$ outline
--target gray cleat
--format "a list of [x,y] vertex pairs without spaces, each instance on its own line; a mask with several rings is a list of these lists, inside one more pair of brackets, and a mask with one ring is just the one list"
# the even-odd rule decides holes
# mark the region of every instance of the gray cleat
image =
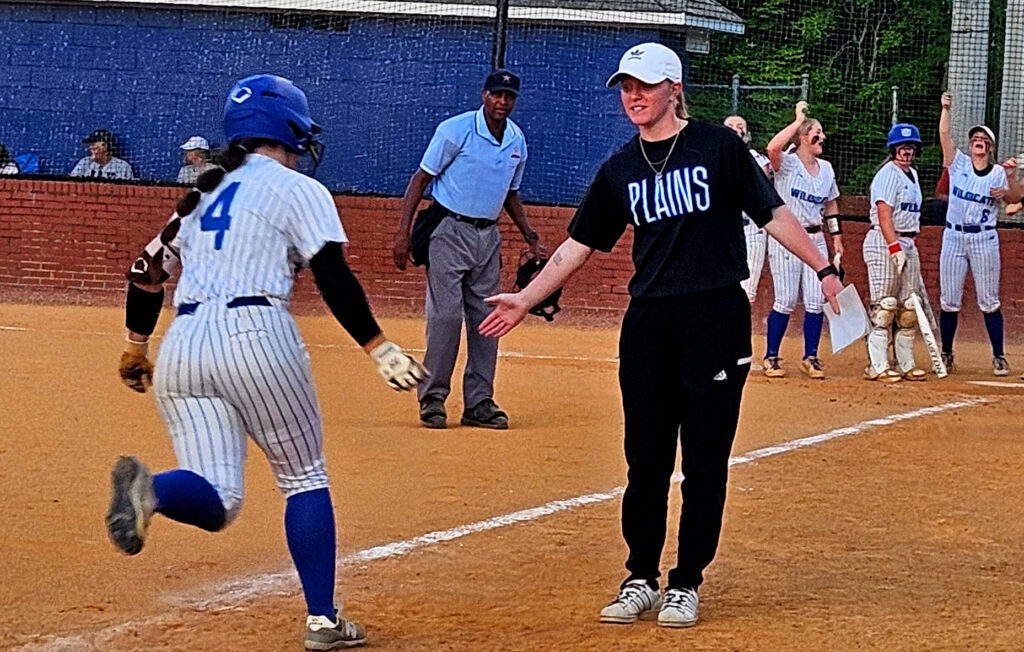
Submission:
[[105,519],[110,539],[124,554],[133,555],[138,554],[142,549],[155,506],[155,499],[152,473],[135,457],[122,456],[116,462],[111,473],[112,483],[112,496],[109,510]]
[[335,650],[365,645],[366,635],[364,628],[356,623],[337,616],[335,621],[325,616],[317,616],[309,615],[306,620],[305,649],[309,651]]

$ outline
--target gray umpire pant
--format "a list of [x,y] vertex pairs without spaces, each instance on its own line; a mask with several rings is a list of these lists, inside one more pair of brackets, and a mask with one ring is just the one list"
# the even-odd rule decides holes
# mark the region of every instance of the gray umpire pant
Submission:
[[499,339],[480,335],[477,328],[492,309],[483,299],[499,292],[501,234],[496,226],[482,228],[447,217],[437,227],[431,236],[427,272],[426,315],[426,350],[423,363],[432,375],[417,387],[419,401],[429,396],[445,400],[451,392],[451,379],[458,354],[464,314],[467,334],[467,360],[463,381],[464,406],[467,410],[492,397]]

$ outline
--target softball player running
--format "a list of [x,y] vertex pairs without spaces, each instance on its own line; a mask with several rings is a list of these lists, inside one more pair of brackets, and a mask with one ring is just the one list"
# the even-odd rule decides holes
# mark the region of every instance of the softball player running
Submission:
[[[766,255],[767,235],[747,214],[743,213],[744,234],[745,234],[749,278],[740,283],[747,294],[750,304],[754,303]],[[749,146],[751,140],[746,121],[742,116],[734,115],[726,118],[723,124],[737,133],[745,144]],[[750,147],[749,152],[759,167],[764,170],[765,174],[771,176],[771,165],[769,159]]]
[[[153,512],[210,531],[220,531],[236,517],[242,505],[247,433],[262,450],[286,499],[285,524],[287,543],[300,578],[307,605],[305,645],[307,650],[328,650],[364,644],[364,628],[339,616],[334,601],[336,530],[323,449],[322,421],[306,348],[287,309],[296,270],[309,265],[326,303],[346,330],[375,361],[382,376],[396,389],[413,389],[424,376],[423,368],[383,335],[370,310],[362,288],[346,264],[341,245],[347,241],[330,193],[317,181],[296,171],[301,154],[310,154],[315,166],[323,149],[316,138],[321,128],[311,119],[305,94],[288,80],[267,74],[239,80],[226,101],[224,120],[229,147],[215,168],[198,177],[196,189],[179,202],[175,215],[130,268],[126,307],[127,345],[120,364],[120,376],[129,387],[141,393],[152,380],[158,407],[169,431],[180,468],[154,475],[135,457],[120,457],[112,472],[112,500],[106,520],[111,541],[126,554],[140,553]],[[147,356],[147,341],[156,324],[163,300],[162,284],[180,264],[181,274],[174,298],[177,314],[161,345],[155,371]]]
[[996,225],[1000,202],[1014,203],[1022,198],[1015,174],[1016,161],[1012,158],[1000,166],[994,164],[995,135],[990,128],[980,125],[969,128],[969,154],[956,148],[951,133],[951,118],[952,96],[945,92],[942,97],[939,129],[944,164],[949,170],[950,190],[947,214],[940,255],[940,296],[941,304],[940,325],[943,359],[948,370],[954,369],[953,344],[962,302],[963,289],[968,269],[972,273],[978,302],[992,346],[994,376],[1005,376],[1010,372],[1003,348],[1003,318],[1000,308],[999,287],[1001,271],[999,241]]
[[[769,142],[767,150],[774,174],[776,189],[824,257],[829,255],[823,231],[823,223],[831,235],[837,260],[843,255],[843,248],[836,200],[839,194],[831,163],[820,158],[825,135],[819,122],[806,116],[808,105],[802,101],[796,105],[796,119]],[[823,320],[822,308],[824,299],[814,270],[778,243],[769,238],[768,249],[769,263],[774,283],[774,304],[767,321],[767,345],[764,363],[764,374],[769,377],[784,377],[786,371],[780,366],[779,349],[791,315],[801,294],[804,306],[804,355],[800,369],[813,379],[824,379],[823,364],[817,355]],[[794,153],[783,152],[789,142],[797,144]]]
[[[646,43],[627,50],[607,85],[619,85],[624,111],[640,132],[601,166],[568,229],[569,235],[540,273],[522,291],[488,298],[497,307],[479,326],[484,335],[503,336],[586,262],[593,250],[610,251],[628,227],[632,226],[635,273],[629,283],[630,303],[623,320],[619,351],[628,480],[622,503],[622,531],[629,549],[626,576],[615,599],[600,612],[601,622],[626,624],[653,617],[664,627],[689,627],[698,622],[698,589],[717,548],[722,524],[730,452],[738,421],[741,396],[751,363],[750,308],[739,282],[747,276],[741,215],[744,211],[779,242],[817,270],[825,293],[831,301],[842,288],[836,271],[814,245],[737,138],[724,127],[688,118],[682,91],[680,58],[670,49],[657,43]],[[676,452],[682,446],[683,496],[676,565],[669,573],[664,597],[659,594],[660,561],[665,541],[668,497]]]
[[[877,172],[871,185],[870,228],[863,241],[863,255],[869,279],[872,329],[866,339],[869,363],[864,373],[865,379],[892,382],[903,380],[924,381],[927,373],[916,366],[913,349],[914,332],[918,317],[909,295],[915,292],[923,299],[927,294],[922,280],[919,253],[914,240],[920,230],[920,216],[922,197],[917,171],[911,166],[921,150],[922,143],[918,129],[912,124],[895,124],[887,136],[888,157]],[[890,368],[888,352],[894,321],[897,325],[894,348],[898,371]]]

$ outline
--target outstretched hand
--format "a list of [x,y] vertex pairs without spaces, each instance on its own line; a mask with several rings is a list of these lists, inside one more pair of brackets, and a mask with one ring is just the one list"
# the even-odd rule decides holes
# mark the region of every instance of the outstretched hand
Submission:
[[505,293],[485,298],[486,302],[495,306],[494,310],[482,321],[478,329],[481,334],[488,337],[501,337],[509,332],[525,318],[529,310],[529,306],[521,300],[520,293]]

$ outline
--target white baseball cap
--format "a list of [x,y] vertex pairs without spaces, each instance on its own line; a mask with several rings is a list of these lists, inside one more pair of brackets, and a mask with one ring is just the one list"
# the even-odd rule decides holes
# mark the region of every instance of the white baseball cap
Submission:
[[180,149],[187,151],[194,150],[209,150],[210,148],[209,142],[204,138],[200,136],[192,136],[180,146]]
[[974,126],[969,129],[968,136],[969,139],[973,137],[977,132],[983,132],[994,145],[996,141],[995,135],[991,128],[984,125],[979,124]]
[[629,49],[621,58],[618,69],[607,81],[607,86],[611,87],[620,82],[622,76],[630,76],[648,84],[656,84],[666,80],[677,82],[682,81],[682,64],[677,54],[666,46],[656,43],[643,43]]

